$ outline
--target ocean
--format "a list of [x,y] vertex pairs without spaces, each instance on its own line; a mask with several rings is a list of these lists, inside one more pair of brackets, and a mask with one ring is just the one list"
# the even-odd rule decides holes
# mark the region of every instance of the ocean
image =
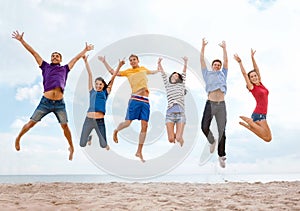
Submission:
[[166,175],[149,179],[137,180],[131,180],[110,175],[78,175],[74,174],[72,175],[0,175],[0,184],[13,184],[36,183],[50,183],[57,182],[80,183],[99,183],[122,182],[130,183],[135,182],[145,183],[152,182],[166,182],[189,183],[209,183],[214,184],[218,183],[235,182],[250,182],[248,183],[260,182],[264,183],[276,181],[300,181],[300,174],[252,174],[230,175],[213,174],[183,175]]

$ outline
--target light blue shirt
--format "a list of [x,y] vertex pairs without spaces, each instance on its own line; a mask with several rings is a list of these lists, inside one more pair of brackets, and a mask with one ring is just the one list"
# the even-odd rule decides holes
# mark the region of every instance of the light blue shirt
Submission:
[[202,73],[204,80],[206,84],[205,89],[208,94],[211,92],[216,90],[219,89],[225,94],[226,94],[227,88],[227,81],[226,83],[227,78],[227,74],[228,70],[223,68],[219,71],[210,71],[206,68],[204,69],[202,69]]

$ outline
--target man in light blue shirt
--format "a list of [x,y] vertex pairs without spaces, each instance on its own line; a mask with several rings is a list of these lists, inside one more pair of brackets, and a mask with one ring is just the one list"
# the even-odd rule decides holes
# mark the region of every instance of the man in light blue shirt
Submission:
[[[205,89],[208,95],[208,98],[204,110],[201,124],[201,128],[211,146],[210,147],[210,152],[213,153],[216,145],[218,142],[218,148],[219,162],[221,167],[225,168],[226,153],[225,152],[225,142],[226,138],[225,134],[225,130],[227,118],[225,99],[225,95],[227,90],[227,86],[226,79],[227,81],[228,64],[228,60],[225,41],[218,45],[223,49],[223,68],[222,65],[222,61],[217,59],[212,62],[212,70],[208,70],[205,62],[204,55],[205,48],[208,42],[203,38],[202,41],[202,45],[200,57],[201,68],[203,77],[206,84]],[[214,116],[217,122],[218,134],[218,140],[216,140],[210,129],[211,122]]]

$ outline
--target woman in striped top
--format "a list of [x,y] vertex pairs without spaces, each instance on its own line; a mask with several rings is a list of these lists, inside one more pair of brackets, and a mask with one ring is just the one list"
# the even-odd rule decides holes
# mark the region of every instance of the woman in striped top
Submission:
[[[161,73],[166,91],[167,95],[168,104],[166,114],[166,125],[169,143],[175,143],[175,141],[179,142],[182,147],[184,141],[182,136],[183,136],[184,127],[186,122],[185,112],[184,97],[186,93],[185,85],[187,64],[188,58],[183,56],[184,65],[182,74],[176,73],[178,72],[173,72],[168,78],[161,64],[162,58],[159,58],[158,63],[158,69]],[[176,132],[173,130],[176,124]]]

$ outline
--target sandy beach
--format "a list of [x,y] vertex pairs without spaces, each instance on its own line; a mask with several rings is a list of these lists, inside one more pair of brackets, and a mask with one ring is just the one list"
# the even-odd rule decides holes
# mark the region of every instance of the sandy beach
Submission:
[[172,210],[273,210],[300,210],[300,181],[295,182],[279,182],[259,183],[233,182],[213,184],[189,183],[160,183],[156,182],[146,183],[121,183],[117,182],[105,183],[37,183],[15,184],[0,184],[0,204],[1,210],[105,210],[112,210],[116,211],[121,210],[161,210],[165,211]]

